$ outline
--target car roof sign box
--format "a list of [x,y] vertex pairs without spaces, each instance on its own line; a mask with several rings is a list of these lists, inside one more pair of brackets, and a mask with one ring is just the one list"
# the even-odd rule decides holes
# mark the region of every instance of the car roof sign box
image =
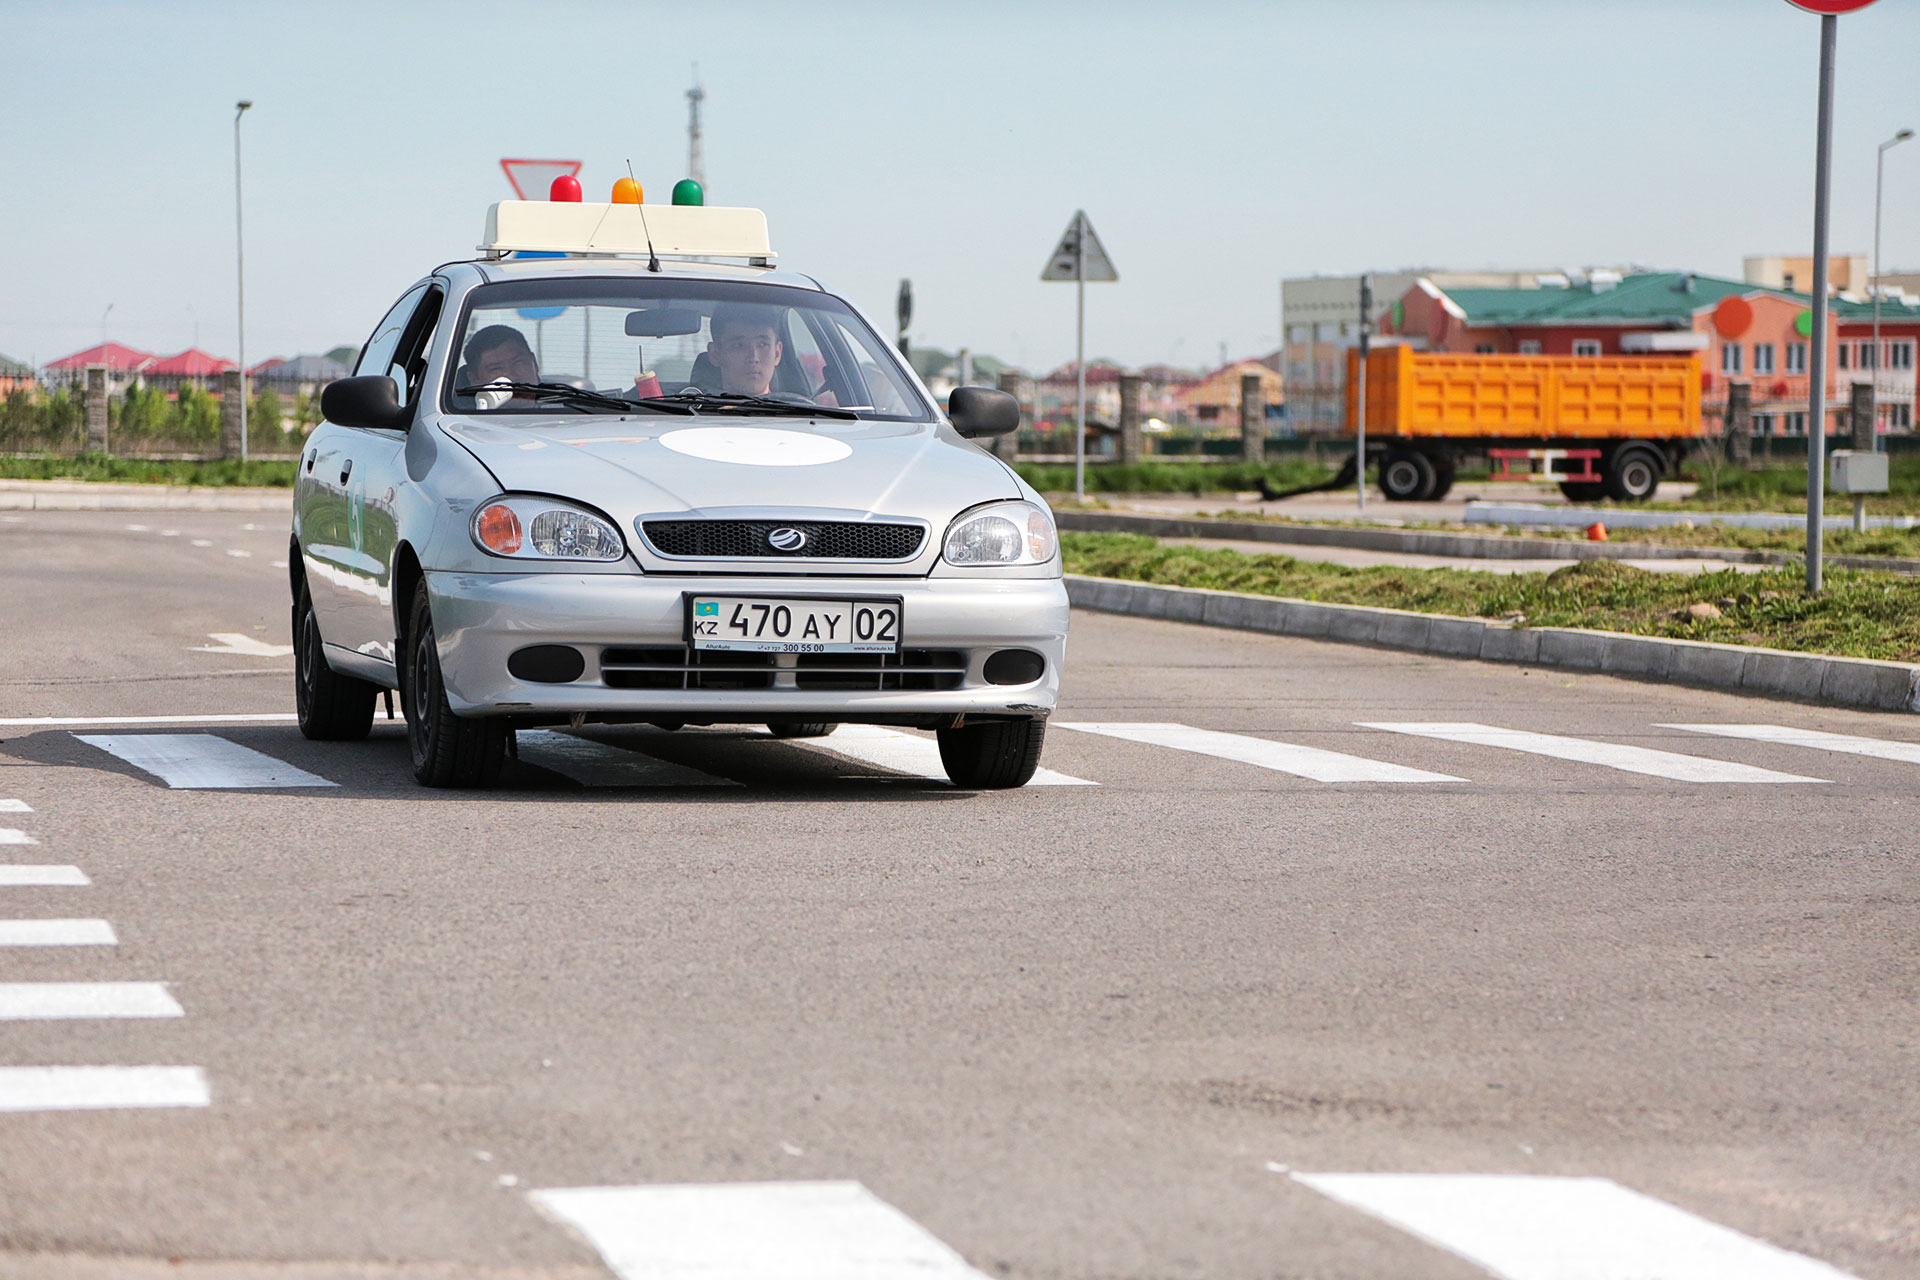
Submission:
[[489,206],[480,251],[496,255],[517,252],[645,256],[651,248],[659,257],[744,259],[755,265],[770,265],[774,258],[764,212],[750,208],[535,201],[505,201]]

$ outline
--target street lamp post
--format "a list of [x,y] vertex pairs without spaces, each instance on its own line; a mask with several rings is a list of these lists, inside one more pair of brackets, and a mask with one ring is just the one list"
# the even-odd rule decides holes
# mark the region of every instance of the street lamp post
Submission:
[[[1873,415],[1877,421],[1879,410],[1882,351],[1880,340],[1880,322],[1881,288],[1878,279],[1880,273],[1881,215],[1881,197],[1885,152],[1890,148],[1915,136],[1913,129],[1901,129],[1891,139],[1879,144],[1876,160],[1876,185],[1874,227],[1873,260],[1870,284],[1873,295],[1872,333],[1874,405]],[[1878,448],[1877,434],[1874,443]]]
[[239,410],[241,462],[248,461],[247,381],[244,336],[244,250],[242,216],[241,118],[252,105],[251,100],[239,100],[236,105],[234,136],[236,209],[236,277],[237,299],[238,355],[240,369]]

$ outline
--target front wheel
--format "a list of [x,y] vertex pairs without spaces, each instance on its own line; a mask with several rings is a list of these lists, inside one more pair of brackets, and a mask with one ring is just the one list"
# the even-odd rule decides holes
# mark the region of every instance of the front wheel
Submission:
[[1650,499],[1656,491],[1665,469],[1663,459],[1651,449],[1642,447],[1621,450],[1608,462],[1604,482],[1607,495],[1619,501],[1641,502]]
[[295,643],[296,710],[299,728],[307,739],[324,741],[357,741],[369,736],[379,690],[374,684],[334,672],[325,660],[320,631],[310,592],[303,587],[293,609],[293,636]]
[[968,789],[1009,789],[1025,785],[1035,774],[1044,740],[1045,721],[1037,719],[971,724],[956,728],[938,730],[936,735],[943,767],[954,785]]
[[416,590],[407,631],[407,664],[406,699],[409,743],[415,778],[424,785],[434,787],[484,787],[496,782],[503,768],[511,730],[503,718],[461,717],[452,711],[445,692],[426,585],[423,581]]
[[1430,498],[1437,484],[1437,473],[1433,463],[1425,454],[1415,451],[1396,451],[1388,453],[1378,469],[1378,481],[1385,498],[1395,501],[1416,501]]
[[787,739],[803,739],[824,737],[829,735],[839,728],[838,722],[802,722],[787,721],[767,723],[767,727],[774,738]]

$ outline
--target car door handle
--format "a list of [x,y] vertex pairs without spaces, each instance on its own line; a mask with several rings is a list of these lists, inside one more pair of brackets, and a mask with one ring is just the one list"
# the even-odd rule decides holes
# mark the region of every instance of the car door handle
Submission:
[[343,464],[340,474],[340,481],[343,485],[347,483],[353,466],[353,459],[347,459]]
[[310,451],[305,460],[305,470],[310,474],[317,460],[317,449]]

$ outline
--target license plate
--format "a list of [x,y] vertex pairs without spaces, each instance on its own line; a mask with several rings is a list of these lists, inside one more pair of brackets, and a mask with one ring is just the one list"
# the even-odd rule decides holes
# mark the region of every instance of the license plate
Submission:
[[688,595],[688,639],[695,650],[812,654],[853,653],[897,654],[903,629],[900,599],[822,599]]

